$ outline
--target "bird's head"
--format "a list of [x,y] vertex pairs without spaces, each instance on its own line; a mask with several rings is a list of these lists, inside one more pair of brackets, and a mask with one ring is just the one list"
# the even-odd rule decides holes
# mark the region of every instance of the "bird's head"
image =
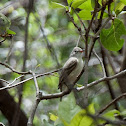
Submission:
[[73,57],[82,58],[84,50],[79,47],[74,47],[74,48],[71,53],[70,56],[71,57]]

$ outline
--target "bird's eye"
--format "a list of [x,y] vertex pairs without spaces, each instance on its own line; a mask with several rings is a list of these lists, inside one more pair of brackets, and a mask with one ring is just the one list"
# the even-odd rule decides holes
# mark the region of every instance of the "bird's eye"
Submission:
[[77,53],[77,51],[74,52]]

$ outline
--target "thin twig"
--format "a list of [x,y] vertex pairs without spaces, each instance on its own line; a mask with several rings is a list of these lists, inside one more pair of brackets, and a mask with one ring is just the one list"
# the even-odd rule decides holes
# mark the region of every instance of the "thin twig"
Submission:
[[28,120],[27,126],[33,126],[33,121],[35,114],[37,108],[40,101],[39,99],[36,99],[35,103],[33,105],[30,116]]
[[104,65],[101,59],[97,54],[94,49],[93,51],[94,55],[96,56],[100,63],[101,64],[104,77],[106,77],[106,73],[105,70]]
[[122,125],[126,125],[126,122],[121,120],[111,120],[107,118],[103,117],[99,115],[88,114],[88,116],[89,116],[95,120],[99,119],[102,120],[106,121],[108,125],[109,124],[113,124],[115,126],[115,125],[119,126]]
[[0,81],[4,82],[8,84],[11,84],[9,82],[3,79],[0,79]]
[[33,107],[30,109],[32,109],[31,112],[30,117],[29,117],[27,126],[33,126],[33,121],[35,114],[37,108],[40,101],[40,97],[42,97],[42,92],[40,92],[39,88],[36,77],[34,72],[30,71],[33,76],[34,84],[35,82],[36,92],[36,101],[34,105],[33,103]]
[[26,75],[22,75],[18,77],[13,80],[9,85],[10,86],[11,85],[17,80],[25,76]]
[[[124,70],[112,76],[100,78],[100,79],[92,82],[87,85],[87,87],[91,87],[101,82],[110,80],[115,79],[125,74],[126,74],[126,70]],[[84,86],[77,88],[78,91],[80,91],[84,89],[86,87]]]
[[77,16],[80,22],[83,26],[86,32],[87,29],[85,25],[81,19],[80,18],[78,14],[74,8],[72,6],[72,8]]
[[80,39],[80,34],[77,41],[76,47],[78,47]]
[[112,59],[108,51],[109,50],[107,50],[103,47],[102,46],[104,53],[105,51],[105,54],[107,57],[111,67],[112,67],[113,72],[116,73],[117,73],[116,69],[113,63],[114,63],[112,60]]
[[124,93],[122,94],[113,100],[102,109],[97,113],[100,114],[102,113],[107,109],[113,104],[122,98],[126,96],[126,93]]
[[88,52],[89,54],[88,44],[88,40],[89,36],[88,36],[93,22],[96,14],[97,14],[97,10],[98,0],[95,1],[95,6],[92,18],[86,31],[85,36],[85,57],[84,55],[85,61],[85,65],[84,80],[85,90],[83,90],[84,100],[84,106],[86,107],[88,104],[88,86],[87,88],[88,80],[88,63],[90,58],[89,57]]
[[8,68],[13,72],[19,74],[24,74],[22,75],[27,74],[32,74],[28,71],[29,72],[21,72],[17,71],[6,63],[4,63],[0,62],[0,64]]
[[[104,66],[107,78],[109,75],[110,77],[109,72],[109,71],[107,67],[107,63],[105,53],[101,45],[101,52]],[[105,81],[106,84],[108,88],[109,92],[110,95],[112,100],[116,98],[113,88],[111,84],[111,81]],[[119,107],[117,103],[114,104],[115,107],[113,107],[117,110],[119,110]],[[117,116],[120,118],[121,118],[121,116]],[[114,72],[114,74],[115,74],[115,73]]]
[[65,90],[59,93],[50,94],[42,95],[43,96],[39,99],[43,100],[52,99],[58,98],[61,98],[66,95],[70,93],[72,91],[68,90]]
[[57,65],[57,67],[60,67],[60,64],[57,57],[55,50],[53,46],[50,42],[45,34],[43,26],[42,27],[41,22],[39,18],[37,18],[39,17],[34,14],[35,17],[37,22],[39,22],[41,33],[42,31],[43,38],[44,38],[47,45],[47,47],[50,53],[52,58],[56,61]]
[[[5,87],[0,88],[0,91],[3,90],[12,88],[22,84],[28,81],[33,79],[33,77],[29,78],[17,83],[10,86],[8,85]],[[36,74],[36,78],[43,76],[50,75],[53,73],[60,71],[62,69],[59,69],[49,72],[37,75]],[[29,73],[31,74],[30,71]]]
[[71,22],[74,24],[75,28],[77,28],[78,31],[84,42],[85,42],[85,37],[83,36],[81,28],[75,23],[73,17],[71,17],[69,12],[67,10],[66,13],[68,16]]
[[[98,80],[92,82],[88,84],[87,85],[88,88],[93,86],[101,82],[111,80],[121,76],[124,74],[126,74],[126,70],[120,72],[119,73],[109,77],[105,77],[101,78]],[[51,99],[63,97],[64,95],[69,94],[69,91],[65,91],[63,92],[51,94],[47,94],[42,96],[41,99],[41,100],[46,99]],[[0,92],[2,90],[9,89],[24,83],[25,82],[29,81],[30,80],[34,78],[32,77],[30,78],[29,78],[20,82],[15,84],[11,86],[7,86],[2,88],[0,88]],[[45,73],[38,75],[36,75],[36,78],[47,75],[50,75],[52,73],[57,72],[60,70],[56,70],[54,71]],[[85,90],[85,86],[83,86],[79,88],[76,89],[79,91],[83,90],[84,88]]]
[[0,40],[0,45],[6,40],[6,36],[1,42]]
[[92,50],[94,46],[94,44],[96,40],[96,37],[97,39],[101,31],[107,24],[111,19],[110,16],[105,22],[96,33],[91,40],[89,48],[89,58],[90,58]]
[[30,71],[32,73],[34,82],[35,83],[36,91],[36,97],[39,93],[39,88],[36,77],[34,72]]
[[[26,70],[26,62],[28,58],[28,37],[29,31],[28,30],[29,26],[29,22],[30,14],[33,8],[33,6],[34,0],[30,0],[28,4],[28,8],[26,9],[27,17],[26,15],[25,29],[24,44],[23,58],[23,62],[22,71],[25,72]],[[23,92],[22,94],[23,90],[23,85],[18,86],[17,90],[18,96],[18,101],[16,109],[13,117],[12,124],[10,125],[17,126],[19,122],[21,112],[20,114],[20,112],[21,102],[22,104]],[[22,77],[20,80],[22,81],[25,77]]]

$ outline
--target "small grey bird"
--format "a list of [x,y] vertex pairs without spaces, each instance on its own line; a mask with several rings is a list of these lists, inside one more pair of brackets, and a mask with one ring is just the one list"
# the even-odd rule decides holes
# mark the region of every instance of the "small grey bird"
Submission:
[[58,89],[60,89],[60,91],[65,90],[66,90],[66,86],[67,88],[68,89],[74,88],[73,87],[73,85],[75,81],[80,74],[83,68],[84,64],[83,59],[82,61],[83,51],[82,49],[78,47],[74,47],[74,48],[71,53],[69,58],[66,62],[63,67],[60,75]]

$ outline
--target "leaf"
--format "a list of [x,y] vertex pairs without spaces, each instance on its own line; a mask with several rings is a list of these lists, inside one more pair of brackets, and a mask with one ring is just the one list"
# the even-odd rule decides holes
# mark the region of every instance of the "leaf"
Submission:
[[[93,124],[93,119],[90,117],[86,115],[86,110],[81,110],[80,112],[75,115],[71,121],[70,126],[85,126],[83,125],[87,126],[91,126],[92,122]],[[92,103],[91,105],[89,105],[87,109],[89,110],[87,111],[91,114],[94,114],[95,113],[94,106]]]
[[90,104],[88,107],[88,110],[90,114],[95,114],[94,104]]
[[126,0],[119,0],[122,2],[126,5]]
[[34,68],[36,69],[42,65],[40,64],[39,64]]
[[43,120],[44,126],[52,126],[54,125],[50,124],[45,120]]
[[114,120],[116,115],[120,115],[120,112],[118,110],[114,109],[114,110],[109,111],[102,116],[108,118],[110,118],[108,119]]
[[100,34],[100,38],[101,42],[105,48],[111,51],[117,51],[121,49],[124,43],[124,40],[119,38],[121,37],[121,36],[125,34],[126,34],[126,32],[124,24],[119,19],[115,19],[112,24],[110,28],[108,29],[102,29],[101,33]]
[[[83,10],[81,11],[80,11],[78,15],[79,15],[79,17],[83,20],[91,20],[92,18],[92,16],[91,11],[87,10]],[[107,13],[106,13],[103,14],[103,19],[109,16],[108,15]],[[99,11],[97,18],[98,20],[100,17],[100,13]]]
[[64,125],[65,126],[69,126],[69,125],[66,121],[62,119],[62,121]]
[[78,87],[82,87],[84,85],[78,84],[75,85]]
[[85,10],[89,10],[91,12],[93,9],[91,4],[91,0],[88,0],[86,1],[79,6],[78,8]]
[[77,0],[73,2],[71,6],[72,7],[75,9],[83,3],[87,1],[88,0]]
[[6,33],[13,35],[17,34],[13,31],[9,29],[7,29]]
[[83,10],[78,13],[79,17],[83,20],[91,20],[92,17],[91,12],[93,10],[91,2],[91,0],[87,0],[87,1],[80,5],[81,6],[77,7]]
[[74,0],[67,0],[68,5],[70,5],[73,1]]
[[55,125],[58,126],[65,126],[62,124],[57,124],[59,125]]
[[121,115],[125,117],[126,117],[126,109],[125,109],[119,114]]
[[84,10],[80,11],[78,15],[79,15],[79,17],[83,20],[91,20],[92,16],[90,11],[88,10]]
[[67,7],[61,4],[56,2],[51,2],[51,7],[54,8],[65,8]]
[[123,2],[120,2],[116,5],[115,10],[116,15],[118,15],[123,9],[125,5]]
[[49,113],[50,117],[50,120],[55,121],[58,119],[58,116],[55,115],[51,113]]
[[81,110],[80,112],[75,115],[71,121],[70,126],[81,126],[79,125],[82,120],[85,115],[86,117],[86,111],[85,110]]
[[67,122],[67,123],[71,123],[70,122],[74,115],[80,111],[82,109],[80,107],[76,105],[75,99],[73,95],[73,93],[70,93],[68,97],[64,98],[63,96],[62,102],[59,103],[58,116],[62,122],[62,120],[63,120]]

